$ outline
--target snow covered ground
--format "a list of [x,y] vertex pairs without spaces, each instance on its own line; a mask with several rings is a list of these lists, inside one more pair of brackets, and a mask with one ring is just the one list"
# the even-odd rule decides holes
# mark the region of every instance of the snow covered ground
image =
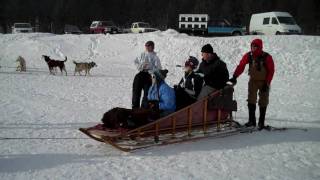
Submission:
[[[98,123],[104,112],[115,106],[130,107],[131,99],[131,84],[136,71],[132,61],[144,48],[144,43],[148,40],[153,40],[156,44],[156,49],[164,67],[170,71],[167,80],[171,86],[178,82],[184,72],[174,65],[182,64],[189,54],[201,58],[200,48],[207,43],[212,44],[216,53],[228,64],[230,76],[243,54],[249,50],[249,44],[256,36],[210,38],[192,37],[170,30],[166,31],[142,34],[98,35],[76,35],[30,34],[0,34],[0,106],[0,179],[175,179],[263,179],[267,180],[278,179],[320,179],[320,53],[320,37],[310,36],[261,36],[264,42],[264,49],[274,57],[276,69],[267,116],[267,124],[279,127],[295,127],[308,128],[307,132],[299,130],[291,130],[283,132],[260,132],[216,139],[211,139],[148,149],[132,153],[123,153],[107,145],[89,139],[78,131],[78,127],[84,127]],[[243,124],[247,119],[246,97],[248,76],[244,73],[238,80],[234,95],[238,102],[239,110],[234,116]],[[68,58],[66,65],[68,76],[60,75],[49,75],[47,65],[40,56],[44,54],[56,59]],[[99,66],[92,69],[91,76],[73,76],[74,66],[73,61],[95,61]],[[20,55],[26,58],[27,64],[27,72],[15,72],[16,58]]]

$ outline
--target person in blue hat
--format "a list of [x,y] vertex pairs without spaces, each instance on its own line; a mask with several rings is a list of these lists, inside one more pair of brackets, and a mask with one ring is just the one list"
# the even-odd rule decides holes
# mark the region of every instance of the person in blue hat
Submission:
[[174,89],[169,86],[165,81],[166,75],[167,77],[168,70],[164,69],[166,70],[157,70],[153,71],[152,76],[152,85],[149,90],[148,92],[148,96],[149,108],[154,109],[158,109],[160,113],[160,117],[161,117],[165,116],[175,111],[176,109],[176,99]]

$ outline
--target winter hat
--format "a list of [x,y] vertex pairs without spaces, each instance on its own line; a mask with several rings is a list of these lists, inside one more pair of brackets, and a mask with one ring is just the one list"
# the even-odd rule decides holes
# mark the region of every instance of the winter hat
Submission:
[[209,44],[207,44],[203,46],[201,50],[201,52],[205,53],[209,53],[213,54],[214,53],[213,50],[212,46]]
[[164,80],[166,78],[168,71],[169,70],[166,69],[162,70],[157,70],[153,71],[153,73],[157,80],[158,81]]
[[258,56],[262,54],[263,44],[262,40],[260,39],[255,39],[251,42],[251,46],[253,46],[253,45],[258,47],[257,50],[256,50],[253,52],[252,52],[254,56]]
[[152,41],[147,41],[145,44],[145,46],[150,46],[154,47],[154,42]]
[[251,42],[251,46],[254,45],[260,48],[261,49],[263,49],[263,43],[261,39],[255,39]]
[[199,63],[198,59],[193,56],[189,56],[188,60],[185,62],[185,67],[189,66],[190,67],[193,69],[196,69]]

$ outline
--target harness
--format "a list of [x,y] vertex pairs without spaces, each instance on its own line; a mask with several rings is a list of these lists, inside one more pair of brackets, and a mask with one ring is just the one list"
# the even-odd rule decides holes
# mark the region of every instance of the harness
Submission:
[[[257,66],[257,71],[261,71],[261,65],[263,64],[264,67],[266,67],[266,59],[269,55],[268,53],[264,52],[263,51],[262,55],[258,56],[256,60],[255,59],[256,68]],[[249,69],[251,69],[254,61],[253,58],[253,56],[251,52],[249,52]]]

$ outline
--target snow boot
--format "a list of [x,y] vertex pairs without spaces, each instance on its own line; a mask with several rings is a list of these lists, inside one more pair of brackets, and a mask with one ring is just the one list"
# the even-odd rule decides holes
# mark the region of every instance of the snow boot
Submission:
[[255,118],[256,105],[254,104],[248,104],[249,118],[248,122],[244,125],[247,127],[255,127],[256,125],[256,116]]
[[266,111],[267,107],[261,107],[259,108],[260,112],[260,115],[258,125],[258,129],[259,131],[266,128],[265,123],[265,119]]

